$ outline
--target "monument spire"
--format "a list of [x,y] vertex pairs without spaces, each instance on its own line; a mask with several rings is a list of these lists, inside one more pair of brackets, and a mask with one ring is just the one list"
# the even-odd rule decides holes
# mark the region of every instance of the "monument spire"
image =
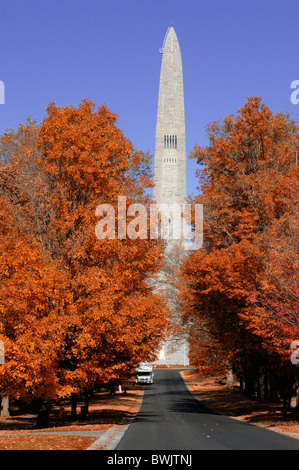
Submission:
[[[172,225],[172,233],[181,234],[179,239],[166,241],[165,260],[164,268],[160,273],[157,290],[163,293],[169,301],[172,314],[173,325],[181,326],[179,309],[175,283],[168,282],[171,275],[175,278],[185,246],[184,232],[181,215],[186,203],[186,156],[184,95],[182,62],[180,48],[176,33],[172,25],[167,30],[160,53],[162,58],[160,77],[156,128],[154,174],[154,182],[153,199],[160,209],[164,205],[180,207],[178,212],[168,212],[168,219]],[[163,345],[158,362],[162,363],[186,365],[189,363],[188,356],[188,342],[179,327],[179,335],[168,338]],[[163,214],[163,208],[159,212]]]
[[153,196],[156,203],[177,203],[182,204],[186,202],[186,155],[185,132],[185,121],[183,76],[181,55],[179,43],[173,26],[170,25],[165,36],[162,48],[160,50],[162,57],[160,76],[155,145],[154,186]]

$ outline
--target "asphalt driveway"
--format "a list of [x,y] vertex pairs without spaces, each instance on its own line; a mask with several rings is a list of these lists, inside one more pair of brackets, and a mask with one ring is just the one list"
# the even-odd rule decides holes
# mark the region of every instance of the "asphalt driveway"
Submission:
[[213,413],[197,400],[189,391],[180,375],[179,370],[172,369],[168,370],[155,370],[154,384],[147,386],[145,392],[142,404],[138,413],[114,450],[248,450],[299,450],[299,440],[270,430],[231,418]]

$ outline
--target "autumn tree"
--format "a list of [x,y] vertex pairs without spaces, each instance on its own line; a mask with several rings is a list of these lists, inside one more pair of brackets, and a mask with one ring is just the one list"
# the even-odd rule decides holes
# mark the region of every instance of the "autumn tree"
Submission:
[[95,111],[93,102],[85,100],[77,107],[59,107],[52,103],[48,106],[46,119],[39,125],[30,121],[17,130],[5,133],[1,139],[0,194],[1,201],[0,210],[1,247],[0,260],[0,338],[6,346],[6,364],[0,371],[1,389],[11,397],[29,400],[37,396],[50,406],[52,400],[95,390],[99,385],[124,379],[141,360],[153,360],[163,334],[167,312],[160,298],[152,292],[149,280],[159,268],[163,248],[158,240],[118,238],[116,231],[114,239],[98,239],[95,228],[99,220],[95,212],[99,205],[110,204],[115,210],[117,228],[118,216],[118,196],[126,196],[126,208],[136,201],[148,207],[150,201],[145,191],[151,183],[149,172],[150,156],[134,149],[132,144],[116,125],[117,117],[104,105]]
[[[197,342],[201,343],[204,330],[205,342],[209,336],[213,354],[218,351],[218,365],[232,366],[241,376],[257,376],[262,367],[281,366],[281,362],[288,352],[290,342],[298,332],[297,318],[294,314],[294,297],[298,291],[298,272],[295,260],[298,249],[295,220],[298,215],[298,204],[294,203],[290,190],[298,180],[297,153],[298,145],[297,126],[289,117],[281,113],[274,115],[269,108],[262,103],[260,98],[253,97],[248,100],[236,115],[228,115],[222,123],[216,122],[207,127],[209,142],[207,147],[195,146],[192,155],[203,168],[198,170],[199,185],[202,192],[193,199],[192,203],[202,203],[204,210],[204,245],[202,249],[191,253],[182,268],[181,295],[185,303],[185,318],[203,326],[197,330]],[[206,343],[205,353],[199,352],[197,362],[200,368],[204,368],[208,362],[206,355],[210,348]],[[292,332],[286,328],[286,317],[291,318],[292,311]],[[286,236],[293,242],[285,252]],[[281,283],[285,283],[284,293],[279,294]],[[280,308],[273,306],[280,301]],[[288,265],[291,258],[294,265]]]

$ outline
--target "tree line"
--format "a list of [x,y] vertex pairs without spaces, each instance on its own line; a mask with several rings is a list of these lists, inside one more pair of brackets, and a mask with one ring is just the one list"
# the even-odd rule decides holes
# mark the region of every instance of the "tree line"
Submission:
[[298,124],[288,116],[282,113],[275,114],[257,97],[250,97],[235,115],[229,115],[221,122],[213,122],[207,126],[208,146],[195,145],[190,157],[196,158],[199,166],[197,171],[199,190],[190,202],[203,204],[204,216],[204,248],[189,254],[181,268],[180,283],[180,294],[183,304],[183,319],[191,324],[191,341],[195,364],[204,374],[231,370],[240,380],[241,387],[249,394],[266,398],[277,394],[284,399],[285,407],[291,395],[295,395],[298,388],[298,368],[291,361],[291,344],[299,339],[298,322],[299,317],[298,214]]
[[[42,405],[40,416],[47,416],[53,403],[67,397],[75,401],[78,396],[93,393],[104,385],[113,387],[130,376],[140,361],[153,361],[169,326],[169,310],[166,300],[155,292],[153,279],[162,269],[165,249],[161,240],[120,238],[98,239],[95,234],[96,210],[100,203],[114,205],[117,218],[118,196],[126,196],[126,206],[137,203],[149,208],[151,201],[148,191],[153,185],[150,169],[150,155],[136,150],[117,125],[117,117],[104,104],[98,108],[90,100],[84,100],[77,106],[60,107],[51,102],[41,125],[29,119],[16,130],[8,130],[0,138],[0,339],[5,345],[5,364],[0,366],[0,393],[14,399],[28,401],[38,399]],[[283,397],[285,405],[298,388],[297,366],[291,362],[291,344],[298,339],[298,271],[298,125],[284,113],[274,114],[258,97],[251,97],[235,114],[207,126],[209,143],[205,148],[196,144],[190,155],[198,161],[198,193],[189,200],[190,204],[202,204],[204,213],[204,247],[186,254],[178,275],[178,301],[184,330],[188,327],[193,364],[203,373],[211,374],[231,371],[240,381],[240,385],[248,394],[268,398]]]
[[30,119],[15,130],[8,130],[0,138],[0,340],[5,344],[5,364],[0,366],[0,393],[13,399],[27,401],[38,399],[41,404],[41,415],[45,416],[54,402],[66,397],[76,397],[96,391],[103,385],[114,386],[130,376],[139,362],[154,359],[167,323],[167,310],[160,296],[153,293],[150,280],[158,271],[163,255],[163,246],[159,240],[148,240],[112,239],[98,239],[94,233],[98,219],[95,214],[97,205],[107,203],[117,206],[118,195],[126,195],[127,206],[135,202],[149,206],[148,188],[152,186],[149,155],[136,150],[117,125],[117,116],[103,105],[96,109],[93,102],[84,99],[79,106],[58,107],[55,103],[49,103],[46,116],[40,125]]

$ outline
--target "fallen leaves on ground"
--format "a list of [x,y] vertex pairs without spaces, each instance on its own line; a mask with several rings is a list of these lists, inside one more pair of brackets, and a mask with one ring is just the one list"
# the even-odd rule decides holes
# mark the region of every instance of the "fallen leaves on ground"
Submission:
[[211,376],[205,376],[195,371],[182,371],[181,374],[189,387],[200,400],[204,402],[212,410],[227,416],[243,419],[252,423],[259,423],[270,427],[274,427],[286,432],[299,434],[299,413],[294,411],[290,411],[285,418],[282,414],[282,403],[271,403],[264,401],[250,398],[239,392],[236,384],[231,387],[225,387],[226,380],[223,375]]
[[[136,387],[125,394],[118,394],[111,396],[106,393],[99,394],[92,399],[89,407],[88,414],[85,420],[80,420],[80,412],[77,420],[71,422],[70,415],[71,405],[65,405],[63,415],[58,414],[59,407],[50,415],[50,428],[35,430],[34,427],[35,421],[14,416],[12,418],[20,421],[17,423],[9,423],[2,420],[0,431],[0,450],[85,450],[96,441],[99,437],[91,436],[83,436],[73,435],[70,433],[81,431],[106,431],[112,426],[118,424],[126,424],[131,417],[136,413],[140,405],[143,393],[143,387]],[[49,435],[48,432],[54,432],[58,435]],[[62,432],[69,432],[69,435],[61,435]],[[12,434],[9,436],[3,434],[8,432]],[[23,434],[15,434],[20,432]]]

